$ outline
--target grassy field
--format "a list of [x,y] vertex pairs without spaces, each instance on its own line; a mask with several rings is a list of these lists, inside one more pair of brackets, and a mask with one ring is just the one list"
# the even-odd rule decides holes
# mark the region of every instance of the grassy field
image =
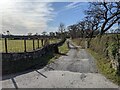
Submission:
[[[7,43],[8,47],[7,45],[8,49],[8,52],[24,52],[24,40],[7,40]],[[27,51],[32,51],[33,49],[33,40],[27,40],[26,43],[26,47]],[[4,40],[0,40],[0,46],[3,46],[1,47],[0,48],[0,52],[5,52],[5,41]],[[56,43],[54,42],[60,41],[56,39],[53,39],[49,40],[50,45],[52,43]],[[39,48],[38,47],[38,43],[37,40],[34,41],[35,45],[35,49]],[[39,40],[39,47],[41,48],[42,47],[41,42],[41,40]]]

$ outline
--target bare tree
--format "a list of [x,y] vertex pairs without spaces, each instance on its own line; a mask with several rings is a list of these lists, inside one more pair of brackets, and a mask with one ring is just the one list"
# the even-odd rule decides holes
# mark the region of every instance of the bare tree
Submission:
[[60,34],[61,38],[65,38],[65,25],[62,23],[61,22],[58,28],[58,30],[61,35]]
[[75,24],[73,25],[68,26],[68,28],[71,38],[76,38],[77,36],[77,25]]
[[59,28],[59,32],[62,33],[65,31],[65,25],[62,23],[60,23]]
[[101,27],[100,30],[101,30],[100,35],[102,35],[108,30],[116,23],[117,23],[117,22],[120,18],[120,17],[117,16],[120,15],[120,2],[95,2],[91,3],[91,8],[90,6],[89,10],[86,11],[86,14],[90,17],[94,18],[94,20],[101,20],[97,23],[95,23],[99,25],[96,25]]
[[87,32],[88,35],[91,39],[95,33],[96,32],[97,32],[100,27],[99,25],[100,21],[100,19],[98,18],[94,18],[90,16],[85,17],[85,21],[84,19],[85,25],[84,26],[86,27],[85,30],[89,30],[91,32]]
[[80,36],[83,38],[85,33],[84,32],[86,27],[85,26],[85,21],[82,21],[78,23],[78,27],[80,32]]

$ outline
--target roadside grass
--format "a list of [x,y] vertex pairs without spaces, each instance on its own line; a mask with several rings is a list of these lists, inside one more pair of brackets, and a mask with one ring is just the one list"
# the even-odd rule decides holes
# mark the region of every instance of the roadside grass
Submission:
[[72,39],[73,43],[77,44],[76,45],[80,46],[81,42],[80,38],[76,38],[78,39]]
[[[66,54],[69,50],[67,46],[67,45],[66,41],[62,46],[59,47],[59,52],[62,53]],[[61,56],[60,54],[54,54],[54,57],[49,60],[48,64],[52,63],[53,62]]]
[[85,39],[79,38],[75,38],[77,39],[72,39],[73,43],[79,46],[81,46],[81,48],[85,48],[85,43],[84,45]]
[[66,42],[61,46],[59,48],[59,52],[62,53],[66,54],[69,50]]
[[109,60],[102,55],[99,54],[89,49],[88,48],[88,52],[92,54],[91,55],[96,59],[96,62],[99,72],[100,73],[106,76],[106,78],[107,78],[118,85],[120,85],[120,77],[116,72],[111,66],[110,60]]

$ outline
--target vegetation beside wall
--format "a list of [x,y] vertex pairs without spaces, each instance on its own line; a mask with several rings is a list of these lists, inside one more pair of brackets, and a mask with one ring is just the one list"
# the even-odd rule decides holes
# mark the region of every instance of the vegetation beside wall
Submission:
[[86,45],[85,46],[85,41],[87,41],[89,45],[89,48],[94,51],[98,53],[103,56],[105,56],[103,57],[111,60],[111,63],[113,68],[118,70],[119,71],[120,70],[119,67],[120,56],[119,49],[120,49],[119,45],[120,47],[119,42],[120,42],[118,38],[120,38],[120,33],[117,38],[117,34],[112,34],[110,35],[104,35],[100,38],[99,36],[95,38],[91,39],[91,40],[90,42],[89,39],[90,41],[89,37],[88,39],[81,39],[83,38],[77,39],[73,39],[73,43],[74,42],[78,45],[82,46],[84,49]]
[[104,56],[97,53],[90,49],[88,49],[88,53],[89,51],[94,58],[95,58],[96,62],[99,72],[103,74],[109,79],[113,82],[119,85],[120,85],[120,75],[116,73],[116,69],[115,71],[111,66],[110,60],[105,58],[104,57]]
[[67,46],[67,45],[66,41],[62,46],[59,47],[59,52],[62,53],[66,54],[69,50]]
[[[90,44],[90,48],[95,51],[101,54],[106,57],[109,53],[110,54],[115,57],[116,53],[118,53],[118,45],[116,35],[106,35],[102,36],[102,38],[97,37],[97,38],[91,40]],[[119,36],[120,38],[120,35]]]
[[[62,46],[59,47],[59,52],[63,54],[67,54],[67,53],[69,50],[67,46],[67,45],[66,41]],[[51,58],[48,63],[49,64],[53,62],[61,56],[60,54],[54,54],[54,57]]]
[[105,35],[100,38],[101,37],[97,37],[91,40],[91,42],[89,44],[89,48],[94,51],[98,53],[104,57],[105,58],[109,59],[111,61],[111,65],[116,71],[117,69],[118,74],[120,72],[119,69],[120,71],[119,63],[120,65],[119,60],[120,62],[120,56],[119,49],[120,49],[119,45],[120,47],[119,43],[120,45],[118,37],[120,38],[120,35],[116,36],[118,35],[112,34],[114,35]]
[[91,39],[91,41],[89,42],[90,39],[89,38],[87,39],[73,39],[73,42],[76,44],[81,46],[85,48],[85,41],[88,41],[89,43],[89,47],[88,51],[95,57],[96,61],[99,71],[103,74],[108,78],[120,85],[120,55],[119,51],[120,47],[118,39],[119,37],[120,39],[120,33],[117,38],[117,35],[116,34],[113,34],[109,35],[104,35],[100,38],[99,36],[95,38]]
[[83,47],[81,48],[85,48],[85,39],[81,38],[76,38],[71,40],[77,45]]

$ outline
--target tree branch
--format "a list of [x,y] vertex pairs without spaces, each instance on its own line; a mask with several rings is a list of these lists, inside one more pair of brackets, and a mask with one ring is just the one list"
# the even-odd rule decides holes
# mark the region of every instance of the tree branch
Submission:
[[113,26],[113,24],[115,24],[120,18],[119,16],[118,18],[117,18],[113,21],[114,22],[110,24],[104,31],[105,32]]

